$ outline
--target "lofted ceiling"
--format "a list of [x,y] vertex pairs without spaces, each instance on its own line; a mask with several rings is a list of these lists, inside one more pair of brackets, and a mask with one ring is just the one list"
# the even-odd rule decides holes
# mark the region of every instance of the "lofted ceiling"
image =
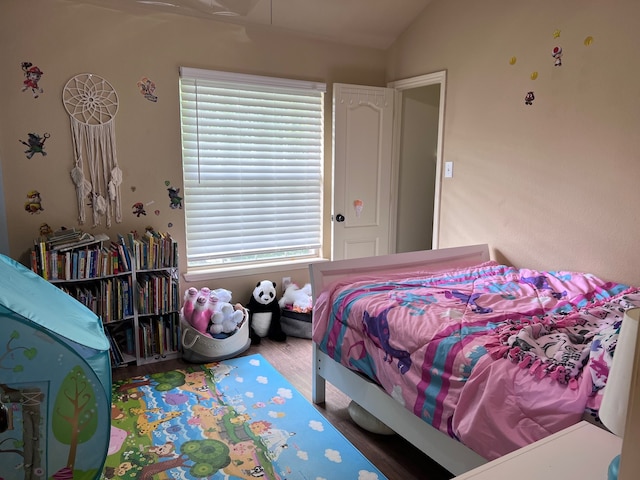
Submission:
[[385,49],[389,47],[431,0],[72,0],[77,2],[97,4],[103,7],[138,14],[143,14],[155,11],[181,15],[193,16],[248,25],[259,25],[294,32],[341,43]]

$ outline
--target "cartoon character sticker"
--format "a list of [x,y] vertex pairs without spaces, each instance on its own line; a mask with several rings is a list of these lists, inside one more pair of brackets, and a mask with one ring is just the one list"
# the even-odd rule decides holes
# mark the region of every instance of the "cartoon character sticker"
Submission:
[[41,204],[41,199],[40,194],[37,190],[33,190],[27,193],[27,200],[24,206],[26,211],[32,214],[37,214],[44,210]]
[[555,46],[552,51],[552,56],[555,60],[554,66],[561,66],[562,64],[562,56],[563,52],[562,47],[559,46]]
[[142,77],[137,83],[139,89],[141,94],[148,100],[153,102],[157,102],[157,97],[154,93],[156,88],[155,83],[146,77]]
[[21,66],[25,76],[23,83],[22,91],[24,92],[30,89],[32,93],[34,98],[38,98],[39,94],[43,93],[43,89],[39,86],[39,82],[44,72],[43,72],[36,66],[35,66],[30,62],[22,62]]
[[40,153],[42,156],[46,156],[48,154],[44,150],[44,144],[47,139],[51,137],[49,133],[44,133],[42,137],[35,133],[28,133],[28,141],[19,140],[22,144],[28,147],[24,152],[27,159],[31,159],[36,153]]
[[171,187],[170,182],[166,181],[165,184],[168,188],[167,187],[168,194],[170,201],[170,209],[182,209],[183,207],[182,200],[184,199],[179,195],[180,191],[180,188]]
[[535,98],[534,93],[533,91],[528,91],[525,97],[525,104],[528,105],[532,105]]

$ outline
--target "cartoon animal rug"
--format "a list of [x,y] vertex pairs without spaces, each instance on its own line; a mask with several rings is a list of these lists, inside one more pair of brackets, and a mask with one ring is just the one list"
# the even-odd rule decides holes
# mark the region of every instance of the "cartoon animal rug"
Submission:
[[256,354],[203,365],[195,365],[178,370],[115,382],[113,393],[111,439],[102,478],[135,479],[252,479],[259,478],[275,480],[312,479],[374,480],[386,478],[260,355]]

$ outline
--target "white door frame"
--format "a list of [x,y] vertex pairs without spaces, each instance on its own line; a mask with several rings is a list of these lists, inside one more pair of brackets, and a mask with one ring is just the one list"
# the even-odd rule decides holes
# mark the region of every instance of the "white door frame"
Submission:
[[[443,147],[444,115],[446,91],[446,71],[440,71],[387,83],[388,87],[396,90],[393,133],[392,184],[392,207],[391,224],[391,231],[395,231],[397,223],[398,187],[399,174],[402,104],[402,91],[436,84],[440,85],[439,113],[436,158],[436,180],[434,194],[433,228],[432,239],[432,249],[439,249],[439,230],[443,160]],[[396,251],[395,235],[391,235],[392,241],[390,247],[392,252]]]

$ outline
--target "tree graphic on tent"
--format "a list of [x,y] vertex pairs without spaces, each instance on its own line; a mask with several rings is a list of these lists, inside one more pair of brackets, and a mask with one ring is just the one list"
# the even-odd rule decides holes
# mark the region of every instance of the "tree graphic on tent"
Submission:
[[85,442],[93,436],[97,428],[98,420],[96,395],[93,387],[87,378],[83,369],[76,365],[64,379],[56,397],[52,426],[53,433],[58,441],[69,446],[69,450],[66,467],[73,472],[74,468],[78,444]]
[[15,353],[20,350],[21,350],[26,360],[33,360],[37,354],[37,348],[29,348],[22,346],[15,346],[11,344],[20,339],[20,335],[19,332],[14,330],[11,334],[5,346],[5,352],[0,355],[0,370],[2,369],[11,370],[16,373],[22,372],[24,370],[24,366],[20,363],[11,365],[12,366],[6,364],[10,361],[16,359]]
[[[38,470],[41,466],[40,437],[39,429],[40,425],[40,406],[43,397],[41,391],[37,388],[21,390],[12,388],[6,384],[0,384],[0,394],[11,403],[21,404],[24,411],[30,421],[23,421],[22,438],[14,437],[7,437],[0,441],[0,453],[17,454],[23,457],[25,464],[32,465],[32,469]],[[5,345],[5,351],[0,354],[0,370],[8,370],[18,374],[24,371],[24,366],[20,361],[21,357],[26,361],[31,361],[35,359],[38,352],[36,348],[16,345],[20,338],[20,333],[14,329]],[[0,423],[4,427],[8,427],[9,411],[0,401]],[[22,356],[16,354],[20,351],[22,352]]]

